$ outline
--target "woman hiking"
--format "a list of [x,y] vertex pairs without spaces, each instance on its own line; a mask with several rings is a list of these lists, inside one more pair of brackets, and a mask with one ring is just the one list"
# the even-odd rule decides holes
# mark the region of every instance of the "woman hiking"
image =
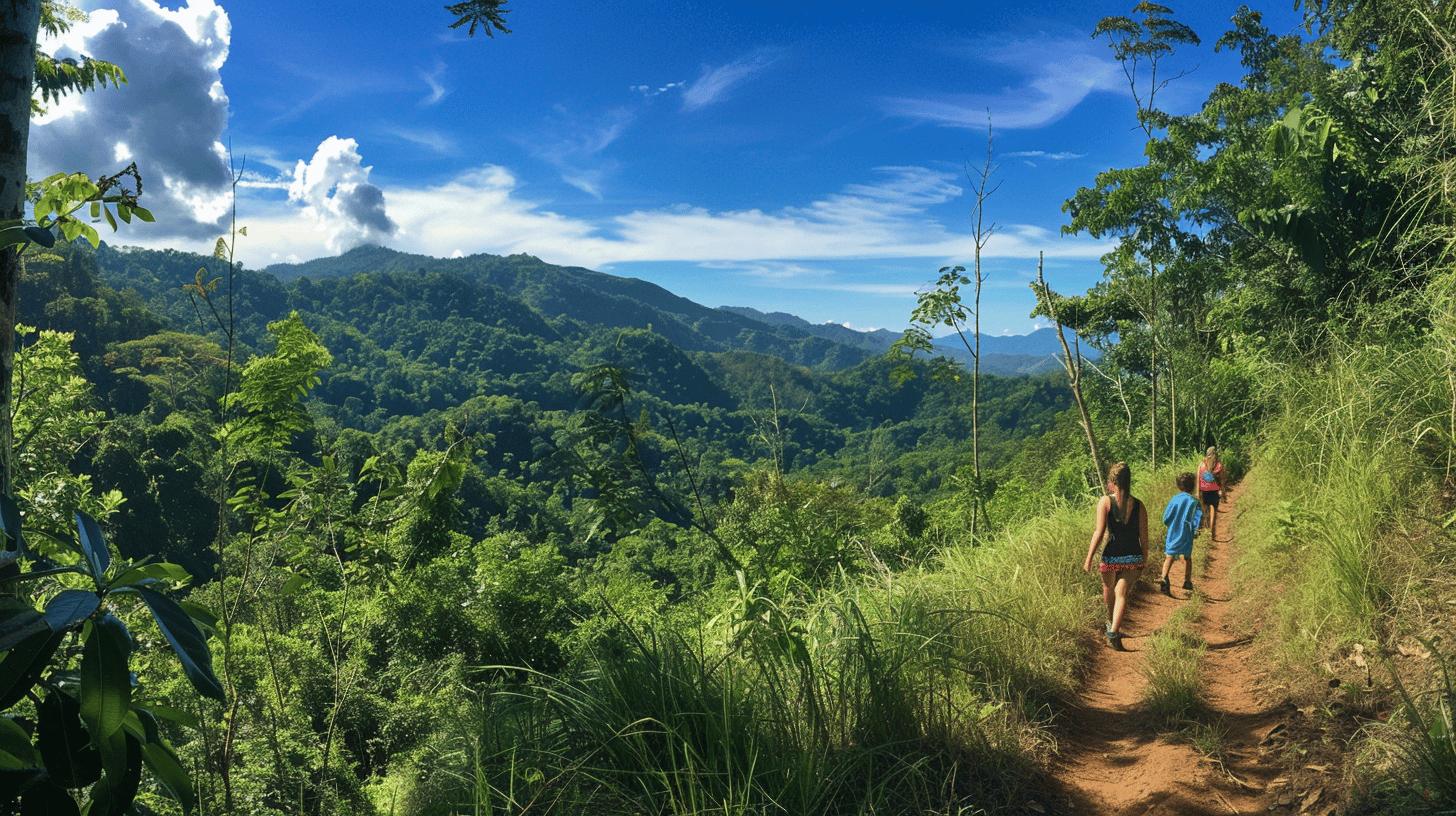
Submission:
[[1223,486],[1224,469],[1215,446],[1210,446],[1198,469],[1198,477],[1200,496],[1211,539],[1217,540],[1216,524]]
[[1091,570],[1094,556],[1105,538],[1099,569],[1103,586],[1103,597],[1109,619],[1105,634],[1110,648],[1123,652],[1121,628],[1129,596],[1147,559],[1148,543],[1148,526],[1147,515],[1141,502],[1130,494],[1131,474],[1127,463],[1119,462],[1109,468],[1107,479],[1107,495],[1100,499],[1096,509],[1095,526],[1083,567],[1084,572]]

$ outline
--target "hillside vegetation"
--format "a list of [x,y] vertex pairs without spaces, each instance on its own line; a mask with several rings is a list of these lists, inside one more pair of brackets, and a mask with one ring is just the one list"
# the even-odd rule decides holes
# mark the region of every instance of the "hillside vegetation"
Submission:
[[[0,607],[0,779],[26,786],[25,813],[89,802],[91,811],[280,814],[949,814],[1057,812],[1057,725],[1076,700],[1101,613],[1095,583],[1079,570],[1100,481],[1083,439],[1094,436],[1105,460],[1132,462],[1136,493],[1155,512],[1209,443],[1248,481],[1237,518],[1239,606],[1271,680],[1333,741],[1356,749],[1334,769],[1348,813],[1438,814],[1456,807],[1456,687],[1449,672],[1456,500],[1456,234],[1456,20],[1450,3],[1308,4],[1309,33],[1278,35],[1242,8],[1217,43],[1239,55],[1246,73],[1185,116],[1138,104],[1146,161],[1101,173],[1067,200],[1068,227],[1111,242],[1104,281],[1085,294],[1040,293],[1039,306],[1092,346],[1084,381],[1091,429],[1082,428],[1062,374],[984,378],[979,399],[984,480],[969,472],[970,378],[957,360],[887,355],[781,319],[701,306],[646,283],[516,256],[436,260],[375,248],[257,272],[180,251],[30,247],[24,256],[17,382],[15,503],[0,502],[0,529],[26,553],[0,577],[13,591]],[[1098,36],[1180,45],[1189,42],[1165,8],[1141,3],[1132,17],[1105,20]]]

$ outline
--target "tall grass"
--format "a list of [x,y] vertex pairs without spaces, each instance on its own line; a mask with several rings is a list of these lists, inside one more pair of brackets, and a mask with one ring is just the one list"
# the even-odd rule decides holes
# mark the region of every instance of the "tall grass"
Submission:
[[1358,338],[1331,337],[1332,354],[1323,362],[1268,366],[1262,379],[1274,385],[1275,416],[1265,425],[1254,484],[1239,520],[1241,555],[1234,574],[1243,596],[1272,601],[1274,628],[1267,634],[1289,666],[1314,666],[1326,651],[1356,641],[1384,640],[1391,624],[1419,591],[1434,541],[1429,520],[1437,515],[1438,491],[1452,443],[1450,422],[1453,408],[1447,354],[1456,337],[1437,334],[1400,345],[1367,343]]
[[1148,639],[1148,655],[1142,667],[1146,681],[1142,700],[1145,710],[1164,724],[1182,723],[1195,717],[1203,710],[1203,693],[1199,665],[1207,646],[1195,629],[1202,610],[1202,596],[1195,595],[1175,612],[1164,626]]
[[1438,655],[1439,671],[1436,684],[1427,691],[1409,689],[1396,673],[1396,685],[1401,699],[1403,719],[1407,728],[1389,728],[1378,736],[1394,759],[1402,785],[1396,788],[1394,798],[1402,804],[1406,812],[1445,813],[1456,812],[1456,676],[1448,658]]
[[[1237,594],[1265,620],[1258,638],[1297,690],[1309,697],[1329,693],[1324,681],[1355,662],[1346,660],[1347,650],[1359,643],[1370,656],[1391,653],[1397,643],[1441,625],[1431,611],[1444,609],[1439,596],[1452,576],[1448,529],[1442,528],[1451,511],[1444,496],[1456,470],[1456,277],[1450,271],[1434,278],[1417,303],[1329,338],[1327,355],[1319,360],[1265,365],[1262,377],[1275,410],[1264,428],[1248,495],[1236,520],[1241,551],[1235,570]],[[1364,763],[1358,774],[1376,790],[1414,791],[1452,807],[1456,760],[1450,725],[1452,686],[1424,665],[1406,665],[1404,677],[1392,670],[1390,684],[1363,691],[1379,674],[1362,676],[1356,702],[1401,712],[1390,728],[1372,729],[1374,755],[1395,756],[1397,761]]]
[[1025,723],[998,701],[975,671],[986,653],[962,631],[968,610],[937,608],[931,595],[914,588],[843,588],[796,608],[783,608],[755,598],[749,616],[706,624],[692,641],[670,628],[644,634],[619,653],[600,655],[584,670],[570,679],[554,678],[487,696],[470,771],[474,802],[495,802],[493,812],[721,814],[816,813],[987,813],[1023,803],[1033,773],[1023,745]]
[[716,615],[663,617],[612,648],[603,648],[569,673],[488,691],[456,721],[454,742],[422,755],[388,787],[398,813],[787,814],[956,814],[1017,812],[1044,793],[1038,760],[1051,749],[1046,727],[1062,703],[1072,698],[1099,612],[1097,580],[1079,571],[1091,517],[1090,508],[1057,503],[1045,515],[980,546],[951,546],[926,568],[843,578],[829,588],[770,593],[744,584],[712,605]]

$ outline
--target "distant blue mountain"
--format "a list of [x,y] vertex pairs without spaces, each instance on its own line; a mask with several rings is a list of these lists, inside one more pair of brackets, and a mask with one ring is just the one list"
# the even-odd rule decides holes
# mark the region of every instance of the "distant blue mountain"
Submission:
[[[1054,328],[1043,328],[1024,335],[981,335],[982,369],[991,373],[1007,375],[1035,373],[1058,369],[1061,347]],[[887,350],[902,335],[888,330],[859,331],[834,323],[815,324],[794,315],[782,312],[764,312],[748,307],[723,306],[721,310],[777,327],[786,327],[878,354]],[[954,335],[935,339],[934,346],[943,356],[969,364],[971,356],[960,339]],[[1092,360],[1099,355],[1084,342],[1081,347],[1083,354]]]

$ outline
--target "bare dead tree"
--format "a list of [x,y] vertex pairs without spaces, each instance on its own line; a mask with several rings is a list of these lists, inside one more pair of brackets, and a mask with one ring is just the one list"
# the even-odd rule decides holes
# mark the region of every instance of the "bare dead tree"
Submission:
[[986,203],[1000,187],[1000,182],[990,183],[996,169],[993,163],[993,132],[991,118],[988,111],[986,149],[983,162],[977,171],[967,173],[969,185],[974,196],[972,215],[974,301],[972,311],[972,379],[971,384],[972,464],[975,487],[975,503],[972,520],[972,536],[977,534],[978,518],[989,530],[990,522],[986,507],[979,441],[981,344],[980,309],[983,287],[989,275],[983,270],[982,259],[983,251],[996,231],[998,225],[986,219]]
[[1066,341],[1064,326],[1057,308],[1057,295],[1051,291],[1044,277],[1044,253],[1039,252],[1035,292],[1042,307],[1054,323],[1063,353],[1062,363],[1068,377],[1069,386],[1078,411],[1099,485],[1105,485],[1106,473],[1081,386],[1083,363],[1080,351],[1080,342],[1074,334],[1075,351]]

